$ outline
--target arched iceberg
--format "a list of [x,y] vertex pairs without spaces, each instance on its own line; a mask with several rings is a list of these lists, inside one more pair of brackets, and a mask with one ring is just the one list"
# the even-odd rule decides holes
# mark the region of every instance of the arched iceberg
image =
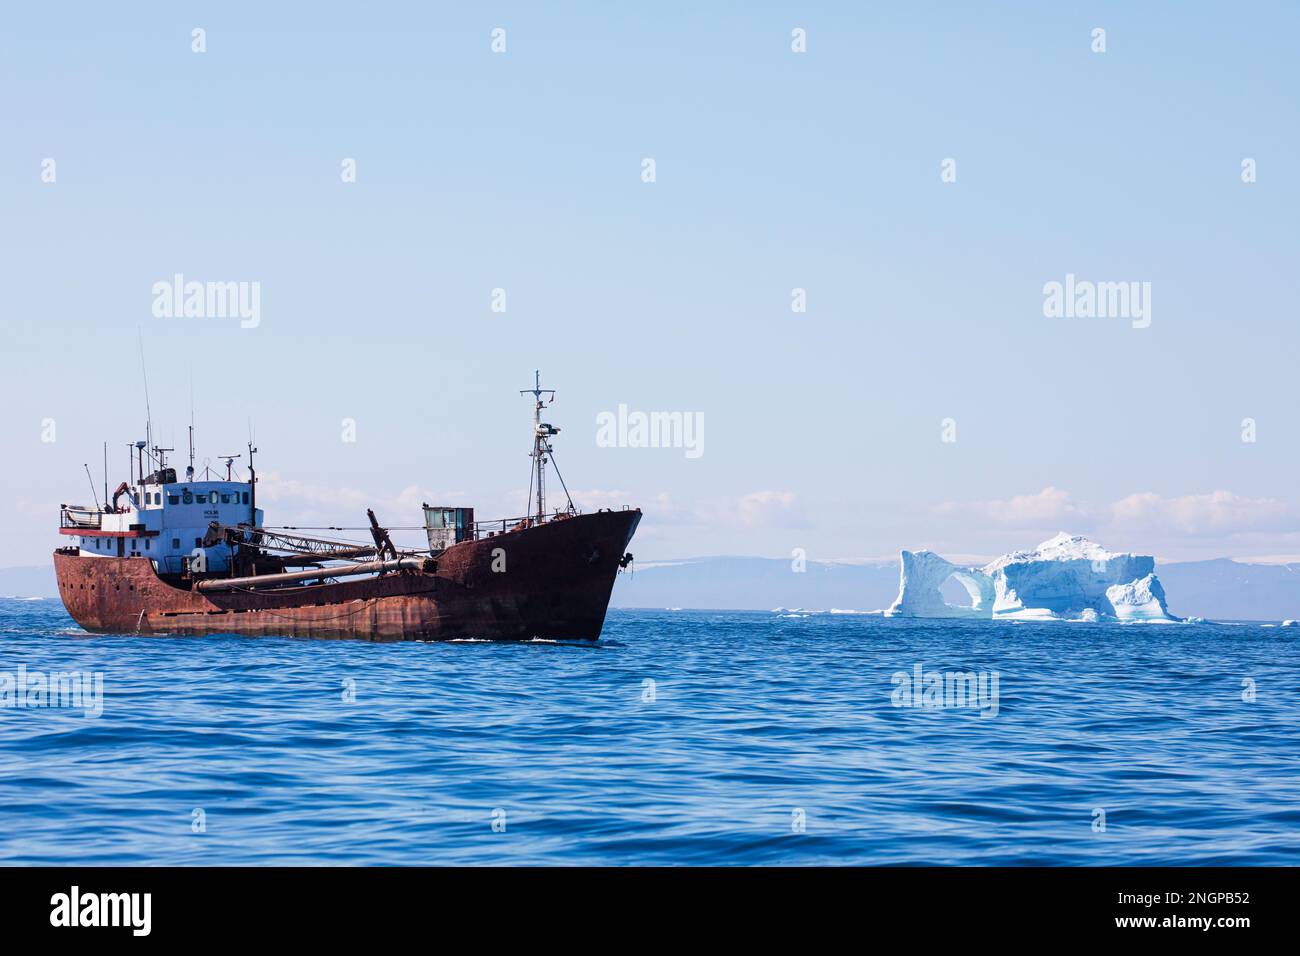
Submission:
[[[887,616],[1097,620],[1146,621],[1177,621],[1168,611],[1164,591],[1154,572],[1154,557],[1124,553],[1112,553],[1084,537],[1061,533],[1030,551],[1011,552],[981,567],[961,567],[929,551],[901,551],[900,590],[896,601],[884,612]],[[940,589],[951,577],[959,581],[973,598],[971,607],[953,606],[944,601]]]

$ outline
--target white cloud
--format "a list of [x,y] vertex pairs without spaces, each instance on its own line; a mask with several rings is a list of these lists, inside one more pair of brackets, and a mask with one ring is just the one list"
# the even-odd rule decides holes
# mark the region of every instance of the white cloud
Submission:
[[402,526],[422,524],[421,506],[425,502],[436,504],[458,504],[464,497],[462,492],[436,491],[409,484],[394,495],[379,495],[363,490],[342,486],[327,486],[283,478],[277,471],[259,475],[257,490],[259,504],[267,509],[267,525],[278,526],[310,520],[350,526],[366,524],[366,508],[374,508],[381,523]]
[[317,507],[331,507],[341,513],[371,506],[374,501],[374,496],[353,488],[316,485],[292,479],[286,479],[276,472],[269,472],[259,475],[257,489],[260,502],[272,502],[300,509],[313,509]]
[[1294,526],[1294,512],[1284,501],[1268,498],[1248,498],[1223,489],[1206,494],[1166,497],[1151,492],[1135,493],[1113,503],[1110,508],[1113,523],[1124,527],[1188,535],[1207,534],[1237,534],[1254,531],[1282,531]]
[[573,491],[573,498],[576,505],[586,511],[594,511],[601,508],[621,509],[625,505],[633,507],[637,506],[637,496],[630,491],[615,489],[610,490],[602,489],[587,489]]
[[966,502],[945,502],[935,509],[941,515],[977,517],[1008,527],[1038,528],[1086,522],[1089,516],[1086,508],[1074,502],[1068,492],[1049,486],[1036,493],[1016,496],[1006,499]]
[[[662,491],[648,498],[623,492],[582,492],[580,502],[585,509],[592,510],[596,507],[620,507],[625,504],[641,507],[649,520],[638,533],[654,533],[654,529],[669,526],[706,530],[716,530],[730,526],[758,527],[778,525],[787,527],[801,523],[802,519],[794,492],[779,490],[760,490],[734,498],[720,499],[695,499],[683,502]],[[575,501],[579,501],[579,494],[575,492]]]
[[789,491],[762,490],[749,493],[739,498],[735,506],[740,522],[748,526],[777,523],[790,517],[795,505],[795,495]]
[[1273,536],[1300,528],[1300,516],[1288,503],[1272,498],[1251,498],[1225,490],[1170,497],[1151,492],[1134,493],[1102,507],[1075,501],[1067,491],[1050,486],[1036,493],[995,500],[943,503],[934,510],[945,517],[976,519],[1008,529],[1086,531],[1104,542],[1114,535],[1130,538],[1139,534],[1142,541],[1161,541],[1170,538],[1198,536],[1219,547],[1232,537],[1262,533]]

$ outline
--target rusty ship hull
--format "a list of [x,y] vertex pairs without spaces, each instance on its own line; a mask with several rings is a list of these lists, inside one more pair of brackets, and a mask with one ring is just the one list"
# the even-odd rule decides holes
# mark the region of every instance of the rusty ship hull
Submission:
[[147,557],[83,556],[68,548],[54,552],[54,560],[60,595],[72,618],[87,632],[160,635],[226,634],[382,641],[472,639],[499,640],[598,640],[620,562],[641,517],[639,509],[578,514],[456,544],[432,556],[422,570],[402,570],[357,580],[343,580],[284,587],[206,591],[164,580]]

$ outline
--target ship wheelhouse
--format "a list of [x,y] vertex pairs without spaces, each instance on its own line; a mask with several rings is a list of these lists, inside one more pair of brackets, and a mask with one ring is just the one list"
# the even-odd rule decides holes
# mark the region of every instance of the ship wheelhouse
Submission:
[[181,575],[200,554],[203,568],[211,572],[224,572],[230,568],[231,547],[223,542],[203,544],[212,523],[225,526],[249,525],[260,526],[264,513],[253,506],[253,492],[251,483],[234,481],[177,481],[174,469],[166,468],[150,474],[133,489],[121,489],[106,507],[92,509],[70,505],[62,505],[60,533],[75,538],[81,557],[144,557],[151,560],[160,576]]

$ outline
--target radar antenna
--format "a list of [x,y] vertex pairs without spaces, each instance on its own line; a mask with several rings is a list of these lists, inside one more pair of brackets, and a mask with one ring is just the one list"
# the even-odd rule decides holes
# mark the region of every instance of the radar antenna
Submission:
[[216,456],[220,459],[224,459],[226,464],[227,474],[226,481],[232,481],[232,475],[233,463],[235,459],[242,458],[242,453],[238,454],[223,454]]

